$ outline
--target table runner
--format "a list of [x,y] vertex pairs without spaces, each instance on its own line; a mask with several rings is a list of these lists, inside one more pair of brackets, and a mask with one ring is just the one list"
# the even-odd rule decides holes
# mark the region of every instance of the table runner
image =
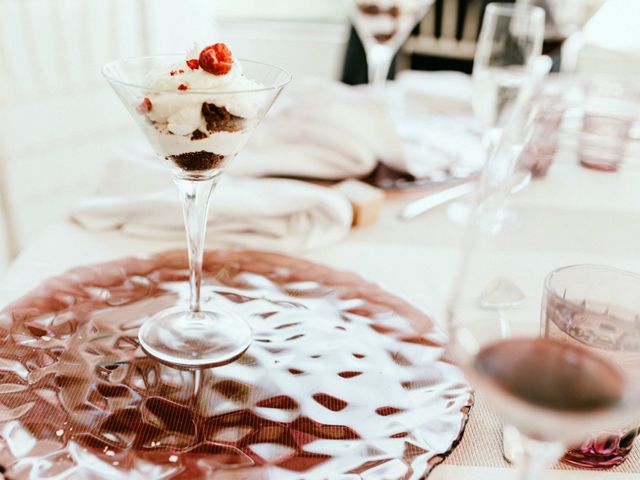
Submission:
[[[485,400],[482,394],[476,393],[476,398],[464,436],[460,444],[443,463],[450,465],[456,465],[504,468],[511,468],[511,465],[502,457],[502,428],[500,420]],[[606,471],[624,473],[640,473],[640,448],[636,444],[625,462],[619,466]],[[557,461],[553,469],[576,471],[586,471]]]

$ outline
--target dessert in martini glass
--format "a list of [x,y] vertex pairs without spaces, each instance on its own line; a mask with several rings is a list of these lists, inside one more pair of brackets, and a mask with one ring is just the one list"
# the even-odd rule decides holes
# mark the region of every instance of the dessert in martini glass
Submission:
[[416,25],[426,14],[433,0],[352,0],[351,18],[365,50],[369,73],[369,83],[379,87],[385,83],[394,56]]
[[155,152],[172,171],[174,180],[182,196],[187,237],[190,274],[190,305],[164,310],[146,320],[139,332],[140,344],[146,353],[164,363],[185,368],[202,368],[218,366],[235,360],[247,349],[251,341],[251,330],[243,319],[220,310],[210,311],[203,308],[200,297],[203,252],[209,199],[225,167],[243,148],[251,134],[291,77],[282,68],[262,63],[235,59],[225,44],[218,43],[202,49],[195,47],[185,55],[160,55],[121,59],[106,65],[103,73],[133,117],[141,127]]

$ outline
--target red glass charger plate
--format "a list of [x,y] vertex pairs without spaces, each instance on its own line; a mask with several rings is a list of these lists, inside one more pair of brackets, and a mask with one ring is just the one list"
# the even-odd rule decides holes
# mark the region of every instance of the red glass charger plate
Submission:
[[182,252],[168,252],[144,259],[130,258],[94,266],[78,268],[43,283],[39,288],[4,309],[0,318],[0,463],[7,478],[122,479],[154,478],[189,479],[421,479],[452,450],[461,437],[473,399],[468,385],[458,368],[440,359],[443,339],[428,317],[405,302],[355,275],[281,255],[245,250],[221,250],[206,253],[203,298],[208,309],[221,305],[247,318],[255,334],[252,346],[237,362],[205,372],[201,392],[193,396],[193,372],[177,370],[146,357],[137,344],[137,329],[149,315],[187,299],[187,263]]

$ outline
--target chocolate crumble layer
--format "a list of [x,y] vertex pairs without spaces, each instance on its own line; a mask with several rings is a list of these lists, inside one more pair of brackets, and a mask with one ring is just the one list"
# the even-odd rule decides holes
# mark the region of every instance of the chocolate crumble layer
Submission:
[[400,10],[398,6],[393,6],[387,9],[380,8],[380,7],[374,4],[362,3],[358,5],[358,9],[364,14],[373,16],[380,15],[388,15],[393,18],[397,18],[400,14]]
[[195,130],[191,135],[191,140],[200,140],[208,137],[209,135],[206,133],[198,129],[199,130]]
[[202,103],[202,114],[206,122],[207,130],[212,133],[221,131],[228,132],[234,132],[242,130],[244,126],[244,118],[233,115],[224,107],[219,107],[214,104],[208,103]]
[[380,43],[385,43],[389,41],[395,36],[397,32],[394,30],[393,32],[387,33],[379,33],[374,35],[375,40]]
[[363,13],[367,15],[377,15],[382,13],[382,10],[377,5],[369,4],[358,4],[358,9]]
[[226,156],[204,151],[199,151],[197,152],[189,152],[178,155],[173,155],[166,158],[170,160],[176,164],[181,169],[187,171],[200,171],[217,169],[222,167]]

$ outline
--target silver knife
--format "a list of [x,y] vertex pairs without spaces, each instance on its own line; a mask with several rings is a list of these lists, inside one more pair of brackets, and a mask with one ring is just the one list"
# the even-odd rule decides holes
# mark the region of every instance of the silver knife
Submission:
[[471,182],[460,184],[432,194],[412,202],[405,206],[398,217],[403,220],[411,220],[421,215],[434,208],[456,199],[460,198],[473,192],[475,188],[475,184]]

